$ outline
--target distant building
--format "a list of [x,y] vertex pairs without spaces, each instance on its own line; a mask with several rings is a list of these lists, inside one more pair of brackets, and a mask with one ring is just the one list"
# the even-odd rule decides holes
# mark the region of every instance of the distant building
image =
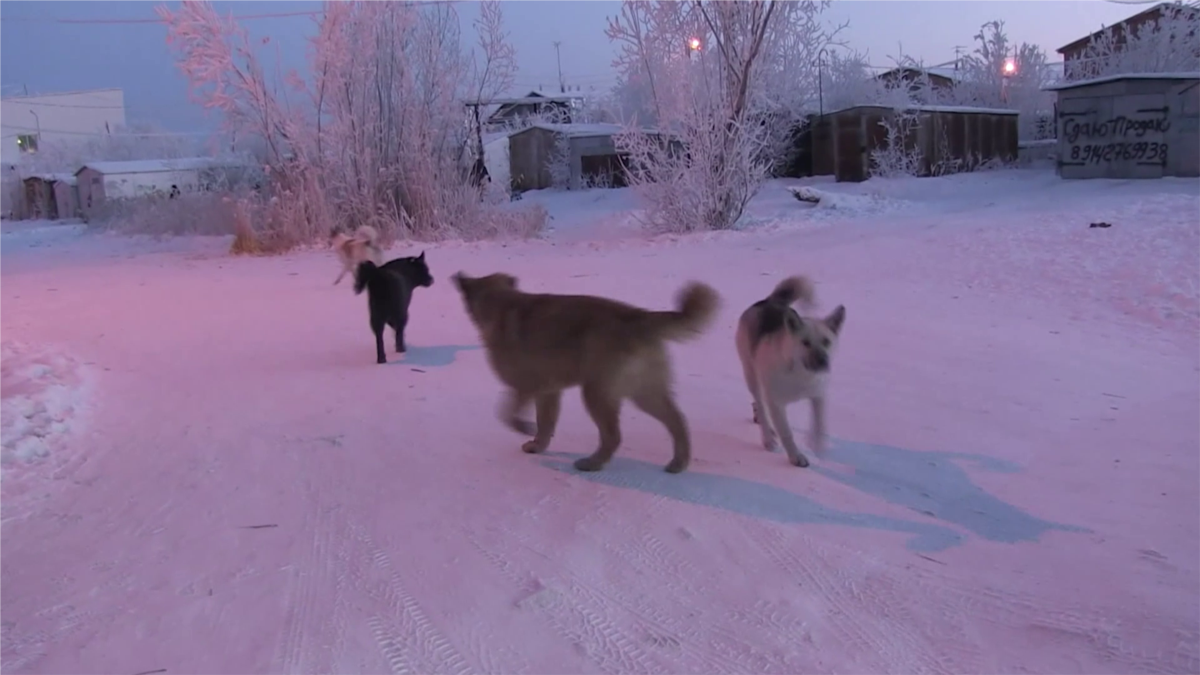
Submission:
[[1192,17],[1200,16],[1200,5],[1194,1],[1184,4],[1169,2],[1160,3],[1126,18],[1119,22],[1101,29],[1061,47],[1056,51],[1063,57],[1063,73],[1066,80],[1078,79],[1086,49],[1094,41],[1111,32],[1114,44],[1118,48],[1126,43],[1128,35],[1137,35],[1138,30],[1163,18],[1165,8],[1172,5],[1177,6]]
[[36,95],[5,96],[0,101],[0,126],[4,142],[0,149],[0,156],[5,163],[19,163],[23,155],[37,152],[48,144],[64,144],[86,140],[97,135],[115,132],[125,124],[126,116],[123,90],[114,88],[76,91]]
[[529,118],[554,114],[558,122],[571,123],[572,111],[583,98],[581,94],[561,93],[557,94],[535,91],[531,91],[522,98],[504,99],[494,101],[500,105],[486,120],[485,124],[489,127],[514,126],[524,126]]
[[912,90],[918,87],[923,77],[927,77],[931,88],[935,90],[948,90],[954,87],[959,79],[957,71],[952,68],[932,68],[898,67],[878,74],[874,78],[893,86],[901,82],[907,83]]
[[172,197],[185,193],[210,190],[224,181],[238,182],[232,179],[247,172],[247,167],[239,161],[200,157],[158,160],[106,161],[88,163],[76,171],[78,209],[86,220],[94,217],[108,200],[155,196]]

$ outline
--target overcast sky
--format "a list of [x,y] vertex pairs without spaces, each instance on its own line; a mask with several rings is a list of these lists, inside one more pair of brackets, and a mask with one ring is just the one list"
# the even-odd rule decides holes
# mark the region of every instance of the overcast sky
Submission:
[[[0,4],[0,84],[5,95],[120,86],[125,91],[128,122],[150,121],[168,130],[186,131],[212,127],[204,112],[188,101],[186,86],[165,43],[165,26],[154,22],[128,23],[132,20],[155,20],[154,1],[62,2],[6,0]],[[867,1],[837,0],[825,15],[832,23],[850,22],[845,36],[853,48],[868,51],[874,64],[888,65],[900,51],[931,64],[952,60],[956,46],[973,47],[973,37],[983,22],[1004,19],[1010,41],[1040,44],[1054,62],[1056,48],[1144,7],[1102,0],[955,0],[925,1],[883,0]],[[605,19],[620,10],[618,1],[518,1],[504,2],[506,23],[519,54],[521,87],[551,86],[557,79],[553,41],[562,41],[562,67],[568,83],[606,90],[615,81],[610,65],[614,49],[604,34]],[[315,30],[311,16],[246,20],[243,25],[255,36],[270,36],[288,66],[303,68],[305,56],[305,38]],[[320,2],[218,2],[220,11],[241,15],[320,10]],[[457,6],[466,31],[478,12],[476,3],[460,2]]]

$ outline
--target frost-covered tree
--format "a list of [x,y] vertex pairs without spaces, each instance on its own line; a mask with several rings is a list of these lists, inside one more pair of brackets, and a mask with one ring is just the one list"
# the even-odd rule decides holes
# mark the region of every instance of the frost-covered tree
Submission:
[[1120,25],[1110,27],[1091,39],[1078,58],[1068,63],[1066,78],[1072,80],[1089,79],[1117,74],[1136,73],[1194,73],[1200,71],[1200,8],[1179,2],[1163,3],[1160,17],[1127,29]]
[[1042,137],[1049,132],[1049,127],[1042,122],[1052,116],[1055,95],[1043,89],[1055,79],[1042,48],[1029,43],[1014,44],[1009,40],[1003,20],[984,23],[974,38],[976,45],[974,50],[959,60],[958,67],[958,80],[952,90],[941,95],[940,102],[949,105],[1012,109],[1019,111],[1020,138],[1032,140]]
[[168,40],[179,56],[179,65],[202,104],[221,113],[228,127],[241,137],[251,136],[263,145],[274,197],[267,202],[265,229],[281,240],[302,241],[327,234],[330,228],[372,223],[387,236],[472,236],[496,229],[494,214],[481,205],[481,191],[471,180],[470,132],[463,100],[492,96],[511,87],[516,58],[503,30],[500,4],[494,0],[484,3],[476,27],[479,48],[474,58],[460,34],[458,14],[451,3],[326,2],[309,47],[309,72],[268,74],[258,53],[266,44],[254,44],[234,21],[220,17],[212,3],[188,0],[178,10],[158,9],[168,25]]
[[731,228],[777,162],[783,158],[794,124],[816,98],[816,53],[833,43],[836,33],[819,20],[828,3],[811,1],[645,2],[625,0],[619,15],[610,19],[606,34],[621,47],[614,64],[621,77],[626,130],[618,138],[618,148],[629,156],[629,182],[647,202],[648,225],[660,232]]

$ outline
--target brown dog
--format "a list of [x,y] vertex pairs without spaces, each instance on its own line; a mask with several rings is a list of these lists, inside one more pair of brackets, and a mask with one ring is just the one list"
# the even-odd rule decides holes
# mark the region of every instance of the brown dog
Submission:
[[[581,471],[599,471],[613,456],[621,442],[619,415],[622,401],[628,397],[639,408],[665,425],[672,438],[674,454],[665,471],[677,473],[686,469],[690,460],[690,442],[686,420],[674,401],[670,360],[664,342],[685,340],[698,336],[715,316],[721,299],[711,287],[692,281],[679,292],[676,311],[650,311],[605,298],[579,295],[532,294],[519,291],[516,278],[502,272],[474,279],[460,272],[452,277],[461,294],[469,317],[478,329],[493,370],[510,391],[500,415],[502,422],[519,433],[535,436],[521,447],[527,454],[547,450],[559,417],[562,390],[581,385],[584,405],[600,431],[599,448],[591,455],[573,463]],[[531,402],[536,404],[537,428],[521,415]]]

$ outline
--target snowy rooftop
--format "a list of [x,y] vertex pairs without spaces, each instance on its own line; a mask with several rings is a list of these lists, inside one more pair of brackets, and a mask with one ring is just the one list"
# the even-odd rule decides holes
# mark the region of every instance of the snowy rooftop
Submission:
[[980,114],[1019,115],[1019,111],[1010,109],[962,106],[916,105],[909,106],[893,105],[882,103],[871,103],[848,106],[827,112],[824,115],[830,115],[857,108],[881,108],[897,110],[913,110],[921,112],[932,112]]
[[959,79],[959,72],[952,67],[939,66],[931,67],[909,66],[898,66],[883,71],[876,75],[877,78],[886,75],[900,71],[911,71],[919,73],[925,73],[953,80]]
[[146,160],[89,162],[79,168],[75,173],[76,175],[85,168],[90,168],[104,174],[118,174],[151,173],[186,170],[195,170],[225,166],[232,166],[240,164],[234,160],[205,157]]
[[608,136],[620,133],[624,129],[620,125],[601,123],[587,123],[562,124],[540,123],[531,126],[564,134],[571,138],[602,136]]
[[26,179],[31,178],[37,178],[49,182],[64,182],[72,185],[76,183],[76,179],[74,175],[67,173],[38,173],[27,176]]
[[1156,80],[1200,80],[1200,72],[1175,72],[1173,73],[1121,73],[1095,78],[1063,82],[1044,87],[1044,91],[1059,91],[1129,79]]

